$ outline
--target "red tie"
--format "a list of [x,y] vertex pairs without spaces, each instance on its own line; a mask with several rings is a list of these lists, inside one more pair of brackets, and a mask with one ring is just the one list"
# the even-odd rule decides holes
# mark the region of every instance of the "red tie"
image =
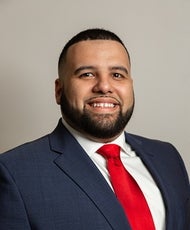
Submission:
[[148,206],[145,198],[141,190],[136,182],[132,176],[128,172],[124,167],[121,161],[120,156],[120,146],[113,144],[106,144],[101,147],[97,152],[107,159],[107,168],[110,175],[110,180],[116,195],[123,207],[128,220],[133,230],[155,230],[155,228],[151,213]]

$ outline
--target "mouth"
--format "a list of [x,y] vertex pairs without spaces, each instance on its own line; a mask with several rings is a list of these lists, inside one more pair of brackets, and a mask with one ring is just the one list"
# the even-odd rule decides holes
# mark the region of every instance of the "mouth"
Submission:
[[104,97],[96,97],[98,98],[93,98],[89,100],[88,101],[86,105],[88,106],[88,108],[94,111],[99,112],[112,112],[116,110],[120,105],[119,101],[114,98]]
[[95,103],[89,103],[89,105],[95,108],[97,107],[102,108],[113,108],[117,105],[116,104],[110,103],[106,103],[100,102],[102,103],[93,102]]

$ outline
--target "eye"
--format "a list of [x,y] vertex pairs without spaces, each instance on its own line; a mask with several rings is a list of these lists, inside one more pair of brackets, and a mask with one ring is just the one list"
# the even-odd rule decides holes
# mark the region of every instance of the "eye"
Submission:
[[90,72],[86,72],[79,75],[81,76],[78,77],[83,78],[90,78],[94,77],[94,74]]
[[113,73],[113,77],[116,79],[120,79],[124,78],[123,74],[119,73]]

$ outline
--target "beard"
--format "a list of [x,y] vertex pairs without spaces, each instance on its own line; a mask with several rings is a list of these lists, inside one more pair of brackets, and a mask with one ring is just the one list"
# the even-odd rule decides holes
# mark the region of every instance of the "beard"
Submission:
[[93,137],[103,139],[109,139],[114,137],[121,133],[125,128],[125,127],[129,121],[133,113],[134,107],[134,94],[133,97],[133,103],[131,107],[124,113],[121,112],[121,108],[120,111],[116,113],[118,114],[95,114],[90,111],[88,111],[84,106],[83,112],[82,112],[77,109],[72,107],[69,102],[64,93],[65,92],[62,92],[61,101],[60,103],[62,114],[65,120],[75,129],[82,133],[85,133]]

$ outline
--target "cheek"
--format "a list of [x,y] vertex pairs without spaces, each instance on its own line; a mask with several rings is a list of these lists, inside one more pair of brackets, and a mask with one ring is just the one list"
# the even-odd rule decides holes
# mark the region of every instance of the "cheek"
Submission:
[[91,96],[88,95],[91,95],[91,90],[92,86],[91,86],[90,82],[85,82],[78,79],[74,79],[71,81],[66,85],[65,86],[64,91],[65,89],[65,94],[68,100],[73,107],[78,109],[82,111],[84,107],[85,101],[85,100]]
[[82,92],[72,87],[71,89],[71,87],[65,90],[65,95],[68,101],[71,106],[77,109],[82,110],[84,105],[83,101],[83,97]]
[[126,110],[133,105],[134,101],[134,94],[133,89],[134,88],[130,87],[126,90],[126,89],[120,92],[120,94],[122,99],[123,105],[123,109]]

